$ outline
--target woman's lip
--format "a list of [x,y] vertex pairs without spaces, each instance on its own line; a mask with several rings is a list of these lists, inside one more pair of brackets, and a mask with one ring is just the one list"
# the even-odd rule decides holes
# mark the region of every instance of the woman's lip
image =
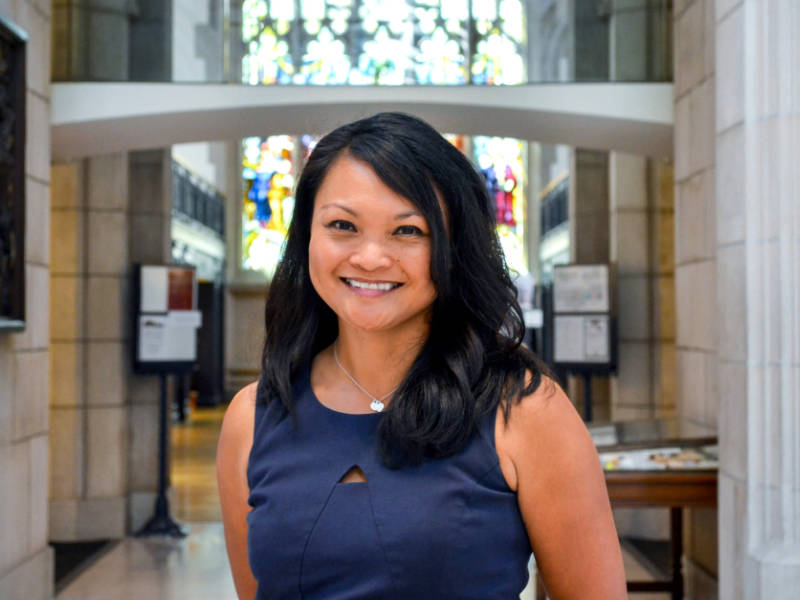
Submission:
[[[397,282],[385,281],[378,281],[366,280],[359,278],[348,278],[342,277],[341,279],[350,291],[362,297],[371,298],[375,298],[383,296],[390,293],[399,288],[402,284]],[[351,285],[348,280],[366,283],[382,283],[393,284],[394,287],[387,289],[380,289],[362,288]]]

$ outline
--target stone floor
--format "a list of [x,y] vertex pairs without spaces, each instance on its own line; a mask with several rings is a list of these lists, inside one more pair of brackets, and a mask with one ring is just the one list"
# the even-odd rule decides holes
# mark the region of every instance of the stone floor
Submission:
[[[215,484],[214,463],[215,448],[222,414],[222,410],[195,410],[186,425],[175,425],[172,429],[172,450],[173,516],[187,525],[189,536],[180,540],[157,538],[127,538],[118,543],[78,576],[57,595],[57,600],[235,600],[236,596],[227,561]],[[653,579],[631,554],[624,552],[627,579]],[[669,594],[635,594],[633,600],[666,600]],[[520,597],[524,600],[534,600],[533,588],[529,586]]]

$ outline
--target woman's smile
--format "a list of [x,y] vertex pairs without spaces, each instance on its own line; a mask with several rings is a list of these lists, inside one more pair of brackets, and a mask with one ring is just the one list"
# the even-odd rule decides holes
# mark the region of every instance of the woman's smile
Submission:
[[372,298],[382,297],[402,285],[401,283],[386,281],[375,281],[363,280],[355,278],[349,278],[343,277],[342,280],[347,286],[351,288],[353,292],[363,297]]

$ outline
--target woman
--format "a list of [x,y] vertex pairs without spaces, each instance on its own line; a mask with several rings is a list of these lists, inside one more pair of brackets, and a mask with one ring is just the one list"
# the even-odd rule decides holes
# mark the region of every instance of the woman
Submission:
[[322,138],[310,156],[297,185],[295,210],[283,257],[269,290],[261,378],[234,397],[225,417],[218,450],[218,479],[228,553],[239,598],[516,598],[527,581],[527,563],[532,549],[551,598],[625,598],[621,556],[600,465],[589,434],[567,398],[520,341],[524,330],[513,287],[493,228],[494,212],[483,181],[463,155],[427,124],[409,115],[384,113],[343,126]]

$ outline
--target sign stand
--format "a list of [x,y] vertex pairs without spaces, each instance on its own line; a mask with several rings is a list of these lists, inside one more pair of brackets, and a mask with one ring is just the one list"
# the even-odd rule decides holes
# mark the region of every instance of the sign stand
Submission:
[[182,537],[187,535],[184,527],[170,517],[167,495],[168,479],[168,405],[167,380],[169,375],[184,373],[192,369],[197,359],[197,328],[201,327],[202,317],[197,308],[197,280],[194,268],[174,265],[137,265],[134,282],[134,371],[138,374],[158,375],[160,380],[159,425],[159,454],[158,489],[153,515],[135,536],[159,536]]
[[172,537],[185,537],[187,533],[184,527],[171,518],[166,490],[167,486],[167,415],[168,411],[167,390],[167,373],[160,373],[159,442],[159,459],[158,492],[154,508],[154,514],[148,521],[135,535],[139,537],[158,535],[164,535]]
[[605,264],[589,265],[572,264],[555,266],[553,270],[553,309],[551,314],[554,345],[553,357],[555,366],[581,378],[583,383],[584,420],[589,423],[593,417],[593,408],[591,384],[593,375],[609,375],[616,372],[616,341],[615,320],[612,313],[612,288],[610,266]]

